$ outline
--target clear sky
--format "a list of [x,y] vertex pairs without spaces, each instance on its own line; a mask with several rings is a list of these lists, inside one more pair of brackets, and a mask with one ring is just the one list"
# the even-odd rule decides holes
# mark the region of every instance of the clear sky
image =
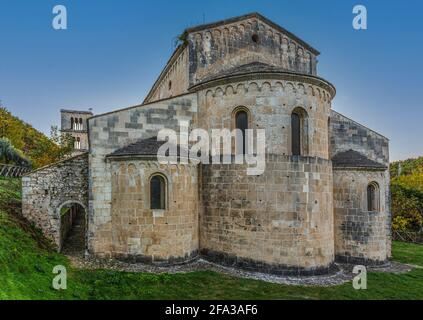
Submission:
[[[11,112],[48,134],[50,126],[59,123],[59,108],[86,110],[91,107],[96,114],[140,103],[164,66],[173,51],[175,38],[187,27],[257,11],[290,31],[320,51],[318,74],[336,85],[337,95],[333,102],[334,109],[390,138],[391,160],[423,155],[423,1],[340,0],[326,1],[297,0],[293,1],[271,0],[211,0],[207,1],[191,0],[168,1],[164,0],[147,1],[123,0],[36,0],[0,0],[0,99]],[[352,29],[352,7],[357,4],[364,4],[368,11],[368,29],[359,31]],[[59,31],[52,28],[52,8],[59,4],[65,5],[68,12],[68,29]]]

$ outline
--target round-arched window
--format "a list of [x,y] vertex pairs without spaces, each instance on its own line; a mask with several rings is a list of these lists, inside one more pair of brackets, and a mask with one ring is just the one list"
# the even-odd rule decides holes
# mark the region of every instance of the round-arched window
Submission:
[[367,207],[368,211],[379,211],[380,209],[380,198],[379,187],[377,183],[375,182],[371,182],[367,187]]
[[166,183],[165,178],[161,175],[160,174],[156,174],[151,177],[150,182],[150,208],[154,210],[162,210],[166,209]]
[[237,154],[246,154],[247,152],[247,146],[246,139],[247,139],[246,135],[246,131],[248,128],[248,113],[244,110],[241,109],[235,113],[235,128],[240,130],[242,137],[240,137],[241,141],[241,143],[237,142]]
[[292,155],[297,156],[306,156],[308,153],[308,123],[307,118],[308,120],[307,112],[302,108],[299,107],[294,109],[291,115],[291,151]]

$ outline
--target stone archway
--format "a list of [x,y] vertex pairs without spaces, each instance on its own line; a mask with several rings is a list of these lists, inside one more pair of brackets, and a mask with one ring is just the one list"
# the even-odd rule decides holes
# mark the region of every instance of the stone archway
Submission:
[[87,245],[87,209],[85,205],[78,201],[73,200],[69,200],[60,205],[57,214],[59,217],[59,237],[60,241],[59,246],[59,251],[71,256],[79,257],[83,257],[86,251]]
[[36,170],[22,177],[22,213],[25,218],[32,222],[36,226],[42,230],[43,234],[53,242],[59,251],[63,242],[61,232],[62,225],[60,212],[63,206],[73,203],[79,204],[87,214],[88,200],[88,152]]

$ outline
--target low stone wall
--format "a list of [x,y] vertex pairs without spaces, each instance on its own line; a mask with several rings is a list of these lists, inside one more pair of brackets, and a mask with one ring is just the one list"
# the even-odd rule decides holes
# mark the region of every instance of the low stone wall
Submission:
[[[336,260],[342,262],[369,264],[382,264],[390,257],[391,245],[389,202],[389,172],[354,170],[334,170],[334,200],[335,222],[335,248]],[[379,185],[380,201],[380,210],[377,212],[371,212],[367,211],[367,187],[370,182],[375,182]]]
[[52,240],[60,251],[61,248],[61,223],[60,210],[63,205],[71,203],[78,203],[86,209],[88,204],[88,154],[83,154],[40,169],[23,176],[22,181],[22,212],[25,217],[43,231],[44,235]]
[[202,254],[214,261],[247,269],[280,274],[317,274],[329,272],[333,266],[334,256],[332,192],[332,169],[331,162],[320,158],[271,155],[267,155],[265,174],[258,176],[247,176],[245,165],[226,164],[202,166],[202,181],[203,210],[200,220],[200,246]]

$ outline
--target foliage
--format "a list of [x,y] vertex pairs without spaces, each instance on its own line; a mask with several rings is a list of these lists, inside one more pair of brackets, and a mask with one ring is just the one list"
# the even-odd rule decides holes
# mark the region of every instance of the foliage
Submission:
[[413,231],[419,231],[423,226],[423,157],[415,159],[410,159],[403,161],[394,162],[391,166],[391,196],[392,202],[393,224],[392,223],[393,230],[404,231],[408,230]]
[[399,167],[401,168],[400,173],[400,175],[409,175],[415,173],[419,173],[417,172],[423,173],[423,157],[419,157],[417,158],[413,158],[405,160],[399,161],[394,162],[390,164],[390,172],[392,177],[394,177],[398,176],[398,173]]
[[25,157],[21,151],[15,148],[7,138],[0,138],[0,161],[1,163],[10,164],[14,164],[18,166],[26,167],[30,167],[31,165],[30,161]]
[[409,218],[404,217],[400,215],[396,215],[398,216],[393,217],[392,222],[392,229],[398,231],[407,231],[410,227],[411,219]]
[[59,135],[57,127],[52,127],[52,138],[49,138],[28,124],[13,115],[5,108],[0,106],[0,138],[7,138],[13,146],[15,150],[20,150],[21,154],[32,163],[35,168],[41,167],[53,163],[62,159],[69,154],[73,146],[73,140],[69,135],[63,136]]

